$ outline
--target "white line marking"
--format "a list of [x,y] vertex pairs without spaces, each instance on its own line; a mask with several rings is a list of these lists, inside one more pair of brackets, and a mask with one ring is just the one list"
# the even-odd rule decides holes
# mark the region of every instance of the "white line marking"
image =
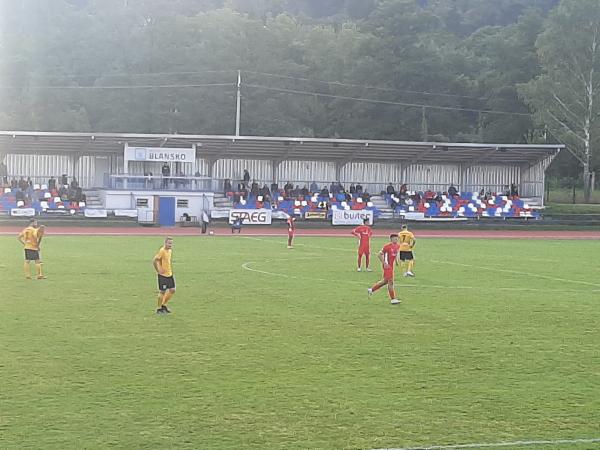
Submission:
[[556,281],[581,284],[589,286],[596,287],[600,288],[600,284],[577,280],[566,279],[564,278],[554,277],[538,274],[520,271],[511,270],[507,269],[502,269],[495,267],[478,266],[469,264],[459,263],[447,261],[430,260],[430,262],[438,264],[451,265],[474,268],[491,271],[507,273],[512,274],[522,275]]
[[[260,262],[252,261],[242,263],[241,267],[245,270],[270,276],[302,280],[315,281],[319,281],[331,283],[331,279],[327,279],[311,277],[304,277],[275,272],[271,272],[257,269],[250,266]],[[578,290],[574,289],[568,290],[546,289],[511,287],[486,287],[486,290],[511,291],[516,292],[544,292],[577,293],[583,293],[600,292],[600,289],[592,290]],[[404,284],[398,283],[397,288],[417,288],[421,290],[425,290],[429,289],[436,290],[481,290],[480,286],[460,286],[430,285]],[[326,258],[325,256],[313,256],[313,257],[273,259],[261,261],[260,263],[267,263],[275,261],[290,261],[303,259]],[[346,280],[345,283],[355,284],[368,287],[369,281]]]
[[470,444],[439,445],[412,447],[390,448],[375,449],[378,450],[441,450],[464,449],[490,448],[545,445],[568,445],[579,444],[600,443],[600,438],[582,438],[580,439],[568,439],[546,440],[517,441],[511,442],[486,443]]

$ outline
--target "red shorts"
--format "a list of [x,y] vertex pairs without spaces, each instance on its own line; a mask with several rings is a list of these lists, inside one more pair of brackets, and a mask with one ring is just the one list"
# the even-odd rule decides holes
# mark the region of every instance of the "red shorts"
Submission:
[[293,237],[294,235],[294,230],[288,229],[288,235],[289,237]]
[[384,280],[389,281],[394,281],[394,270],[393,266],[391,267],[383,270],[383,276]]
[[370,248],[367,246],[359,246],[358,250],[358,254],[362,256],[370,253]]

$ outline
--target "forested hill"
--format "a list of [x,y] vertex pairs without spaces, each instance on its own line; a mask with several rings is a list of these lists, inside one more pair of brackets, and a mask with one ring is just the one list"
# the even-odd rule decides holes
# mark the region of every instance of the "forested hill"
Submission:
[[119,132],[233,134],[238,69],[242,76],[242,134],[395,139],[506,142],[558,141],[581,147],[581,129],[589,112],[590,149],[597,143],[600,59],[591,41],[600,24],[598,0],[465,0],[21,0],[0,2],[0,129]]

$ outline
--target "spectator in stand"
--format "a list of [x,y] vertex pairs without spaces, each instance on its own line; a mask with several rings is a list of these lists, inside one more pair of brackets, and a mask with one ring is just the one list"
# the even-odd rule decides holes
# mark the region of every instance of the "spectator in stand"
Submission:
[[330,193],[336,195],[338,191],[337,186],[334,182],[331,182],[329,189],[329,191]]
[[362,192],[361,197],[362,198],[364,202],[369,202],[371,197],[369,193],[365,191],[366,192]]
[[399,193],[401,195],[407,195],[408,189],[406,184],[404,183],[400,186]]
[[230,179],[229,180],[228,178],[224,180],[224,195],[228,195],[226,194],[232,191],[232,185]]
[[304,187],[300,190],[300,194],[303,196],[307,196],[309,195],[309,191],[306,185],[304,185]]
[[163,178],[162,184],[162,188],[168,188],[169,184],[169,178],[171,173],[170,166],[165,162],[162,167],[161,171]]
[[299,185],[296,185],[294,189],[290,192],[291,197],[293,197],[295,198],[300,196],[300,189]]
[[56,188],[56,184],[57,180],[52,176],[51,177],[48,181],[48,189],[51,190]]
[[319,189],[318,186],[314,180],[310,185],[310,192],[313,193],[317,193]]
[[363,192],[363,187],[359,182],[356,186],[356,193],[357,195],[361,195]]
[[254,180],[251,186],[251,187],[250,191],[253,196],[256,197],[258,196],[260,188],[259,187],[258,183]]
[[272,196],[275,198],[277,198],[279,194],[279,190],[278,183],[274,182],[271,185],[270,191]]
[[18,184],[18,188],[23,192],[27,190],[28,184],[26,180],[22,177],[19,180]]
[[86,201],[86,197],[82,190],[82,188],[78,187],[75,191],[74,198],[73,200],[78,203],[80,202],[84,202]]
[[66,187],[64,186],[66,185],[61,185],[58,191],[58,196],[60,197],[62,201],[67,201],[68,199],[68,192]]
[[6,165],[4,162],[0,162],[0,179],[4,179],[3,178],[8,176],[8,169]]
[[244,169],[243,178],[243,180],[245,184],[249,184],[251,177],[248,170],[246,169]]
[[11,190],[12,189],[16,188],[18,187],[18,183],[16,179],[14,178],[13,178],[10,183]]
[[354,184],[355,183],[352,183],[349,188],[349,191],[352,196],[354,196],[356,193],[356,188]]
[[268,202],[270,203],[272,199],[271,197],[271,193],[267,184],[264,184],[262,188],[259,191],[259,196],[260,194],[263,198],[263,202]]
[[285,197],[288,198],[289,198],[294,187],[293,184],[292,184],[288,181],[285,185],[284,187]]
[[27,187],[29,188],[33,188],[33,184],[34,184],[30,176],[29,178],[28,176],[27,181]]
[[518,190],[517,186],[513,183],[511,183],[510,190],[510,196],[512,197],[516,197],[520,194],[518,194]]
[[324,186],[320,193],[320,196],[325,197],[329,197],[329,191],[326,186]]
[[61,181],[61,185],[69,186],[68,185],[68,179],[67,174],[62,174],[60,179]]
[[451,184],[448,189],[448,195],[452,197],[454,197],[458,195],[458,192],[456,188],[453,184]]
[[389,182],[388,187],[387,185],[386,192],[387,194],[391,195],[395,194],[395,189],[391,182]]
[[73,177],[70,185],[71,189],[76,189],[80,186],[79,185],[75,177]]
[[15,199],[17,202],[21,201],[25,202],[26,201],[26,197],[25,192],[19,189],[19,190],[16,191],[15,195]]

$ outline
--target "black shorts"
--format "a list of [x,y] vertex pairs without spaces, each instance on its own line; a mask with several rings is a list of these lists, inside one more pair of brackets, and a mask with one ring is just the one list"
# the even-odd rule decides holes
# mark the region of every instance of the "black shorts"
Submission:
[[412,251],[400,251],[399,253],[399,257],[401,261],[413,260],[414,259]]
[[166,277],[161,275],[158,275],[158,287],[160,292],[165,291],[171,289],[175,289],[175,281],[173,276]]
[[25,260],[28,261],[33,261],[40,260],[39,251],[40,250],[37,250],[25,249]]

